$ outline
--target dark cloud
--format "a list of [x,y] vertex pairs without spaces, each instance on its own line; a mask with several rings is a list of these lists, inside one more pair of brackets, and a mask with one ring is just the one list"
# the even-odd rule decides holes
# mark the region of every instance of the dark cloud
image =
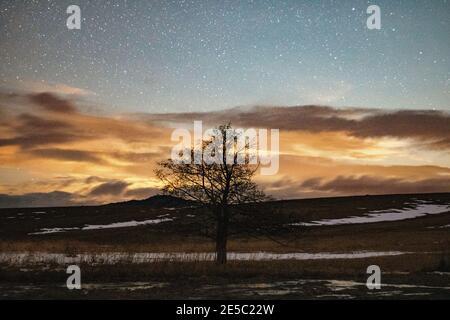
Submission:
[[348,124],[353,122],[348,117],[355,115],[363,115],[367,113],[372,112],[371,109],[337,109],[325,106],[320,106],[306,105],[308,106],[279,107],[258,106],[247,108],[242,108],[238,107],[227,110],[204,113],[184,113],[162,114],[140,114],[136,115],[136,119],[145,119],[156,122],[184,122],[188,121],[201,120],[210,125],[218,125],[224,122],[230,122],[235,126],[277,128],[287,130],[341,131],[344,128],[348,128]]
[[[140,152],[136,153],[132,152],[95,152],[79,150],[72,150],[56,148],[45,148],[41,149],[34,149],[28,152],[36,156],[44,158],[80,162],[87,162],[99,164],[110,165],[109,162],[100,157],[103,156],[113,158],[118,160],[125,161],[132,163],[150,163],[161,157],[162,152],[146,152],[144,153]],[[102,181],[91,181],[88,183],[97,182],[107,182],[104,180]],[[164,152],[167,154],[170,150]],[[96,178],[93,176],[92,180]]]
[[[366,138],[390,137],[406,139],[412,138],[425,147],[442,148],[450,148],[450,113],[442,111],[428,110],[396,110],[388,111],[379,109],[357,108],[335,108],[327,106],[313,105],[304,106],[268,106],[238,107],[227,110],[210,112],[159,114],[136,114],[129,116],[134,120],[133,124],[140,124],[144,121],[153,125],[180,123],[191,123],[195,120],[202,120],[207,127],[216,126],[225,122],[230,122],[236,127],[274,128],[284,130],[296,130],[314,133],[323,132],[346,132],[353,137]],[[36,94],[30,93],[22,95],[34,105],[38,105],[41,110],[52,111],[53,115],[46,114],[45,118],[27,113],[19,115],[14,122],[18,122],[15,128],[17,136],[9,139],[0,139],[0,146],[17,144],[27,148],[34,143],[40,144],[63,143],[69,141],[84,139],[94,139],[103,136],[116,137],[131,142],[138,142],[145,138],[144,134],[150,134],[141,127],[135,127],[123,118],[119,120],[106,117],[93,117],[78,113],[73,100],[60,97],[51,93],[45,92]],[[56,117],[58,113],[76,113],[78,121],[75,128],[71,126],[70,117],[66,120],[53,120],[52,116]],[[142,159],[146,157],[151,158],[152,154],[133,155],[117,154],[117,157]],[[151,133],[154,139],[160,132],[153,126],[148,126],[145,130],[155,129]],[[11,95],[0,95],[6,101],[12,100]]]
[[48,149],[40,149],[32,150],[31,152],[33,155],[41,157],[66,161],[87,162],[100,164],[105,162],[103,160],[90,152],[86,151],[74,150],[69,150],[53,148]]
[[450,147],[450,114],[444,111],[424,110],[400,110],[388,111],[373,109],[356,108],[340,109],[324,106],[311,106],[235,108],[223,111],[208,113],[164,114],[154,115],[141,115],[137,117],[154,122],[191,122],[195,120],[201,120],[211,126],[216,126],[225,122],[230,122],[235,126],[263,128],[272,128],[284,130],[297,130],[315,133],[324,132],[343,131],[353,136],[362,138],[379,137],[412,138],[428,141],[427,145],[446,147]]
[[31,102],[48,111],[66,113],[74,113],[78,110],[76,108],[69,100],[60,98],[52,93],[44,92],[45,93],[32,94],[28,95]]
[[0,146],[9,146],[14,145],[19,146],[24,149],[32,148],[37,146],[41,146],[48,145],[56,143],[65,143],[80,140],[81,137],[76,136],[69,134],[62,134],[52,133],[44,133],[28,134],[12,138],[0,139]]
[[148,198],[161,192],[156,188],[132,188],[132,184],[118,180],[112,180],[100,177],[92,176],[83,180],[67,177],[57,177],[52,180],[58,180],[51,183],[36,183],[44,187],[56,187],[67,186],[82,181],[87,184],[103,182],[89,190],[80,190],[74,193],[56,191],[44,193],[29,193],[21,195],[16,195],[0,194],[0,208],[15,208],[38,207],[59,207],[81,205],[97,205],[112,202],[131,200],[139,200]]
[[31,114],[27,113],[23,113],[17,117],[18,123],[17,129],[21,131],[26,131],[35,132],[41,130],[49,130],[62,129],[66,130],[73,127],[66,122],[55,120],[47,119]]
[[[262,181],[258,184],[265,190],[265,192],[275,199],[281,200],[282,199],[312,198],[324,196],[328,196],[328,193],[323,191],[311,190],[302,186],[302,184],[295,180],[290,177],[284,176],[280,178],[273,181],[266,182]],[[319,178],[313,178],[316,179],[321,179]]]
[[89,192],[89,196],[117,196],[122,195],[130,184],[122,181],[114,181],[110,182],[106,182],[99,185],[95,187]]
[[382,178],[370,176],[352,177],[354,176],[341,176],[329,181],[323,181],[317,178],[307,180],[300,185],[300,188],[307,189],[314,191],[329,192],[344,195],[379,194],[391,194],[414,193],[427,193],[450,192],[450,178],[434,178],[411,181],[397,178]]
[[22,113],[8,123],[4,124],[5,128],[6,126],[17,134],[13,137],[7,138],[0,138],[0,146],[6,146],[15,145],[25,149],[57,143],[62,143],[71,142],[84,139],[71,125],[63,121],[49,119],[45,119],[40,116],[27,113]]
[[374,115],[366,117],[360,121],[355,122],[349,131],[354,135],[360,137],[379,137],[386,136],[406,138],[411,137],[417,137],[429,139],[436,139],[439,141],[446,141],[450,135],[450,115],[441,111],[399,111]]
[[90,176],[85,179],[84,182],[85,183],[89,185],[93,183],[102,182],[107,182],[111,180],[109,179],[96,176]]
[[302,187],[307,188],[313,188],[318,186],[319,184],[320,186],[321,178],[310,178],[312,179],[305,180],[301,185]]
[[53,191],[55,192],[43,193],[30,193],[22,195],[12,195],[0,194],[0,208],[14,208],[37,207],[51,207],[68,206],[77,205],[74,201],[74,195],[70,193],[65,192]]
[[[130,121],[122,117],[115,118],[102,115],[87,114],[77,110],[74,99],[68,98],[62,98],[51,93],[20,93],[13,97],[0,94],[0,102],[9,105],[2,112],[2,116],[0,120],[0,125],[9,135],[0,137],[0,146],[18,146],[23,149],[38,148],[56,144],[103,139],[119,139],[128,143],[136,143],[152,141],[162,136],[163,127],[152,127],[140,121]],[[153,156],[149,153],[135,156],[142,159],[146,156]],[[117,157],[123,156],[132,159],[133,154],[127,155],[116,154]]]

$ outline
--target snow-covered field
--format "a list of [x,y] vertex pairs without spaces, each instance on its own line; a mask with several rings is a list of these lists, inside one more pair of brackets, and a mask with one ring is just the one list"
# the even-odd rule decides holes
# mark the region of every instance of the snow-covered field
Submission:
[[448,212],[450,211],[450,206],[446,205],[434,204],[416,203],[410,208],[371,211],[365,215],[361,216],[354,216],[345,218],[333,219],[327,219],[309,222],[295,223],[291,225],[306,226],[314,226],[335,225],[352,224],[371,223],[391,221],[397,221],[416,218],[428,215],[438,214]]

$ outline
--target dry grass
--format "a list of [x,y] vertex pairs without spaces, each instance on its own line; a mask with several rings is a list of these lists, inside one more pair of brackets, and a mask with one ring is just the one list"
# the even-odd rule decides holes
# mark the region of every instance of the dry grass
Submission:
[[[401,256],[381,257],[361,259],[311,260],[300,261],[296,260],[272,261],[231,261],[226,265],[217,265],[213,262],[198,261],[184,262],[161,262],[134,264],[126,264],[122,263],[103,265],[80,264],[85,282],[105,282],[165,280],[190,279],[232,279],[236,280],[255,279],[261,279],[265,281],[276,281],[284,279],[323,278],[345,278],[366,277],[366,270],[369,265],[375,264],[381,266],[383,274],[396,273],[403,273],[414,274],[439,270],[442,255],[438,254],[425,254],[419,255],[412,254]],[[65,267],[60,265],[34,266],[22,267],[28,272],[21,272],[19,268],[7,265],[0,266],[3,271],[0,275],[0,281],[7,282],[21,281],[44,282],[50,282],[66,278]]]
[[49,240],[37,241],[8,241],[0,242],[0,252],[37,252],[60,253],[70,254],[83,253],[121,252],[207,252],[212,252],[214,249],[213,243],[188,242],[170,243],[129,244],[120,245],[106,244],[102,244],[72,240]]
[[[288,235],[276,238],[278,242],[263,237],[259,238],[234,238],[229,241],[228,250],[234,252],[257,252],[261,251],[281,253],[296,252],[307,252],[311,253],[324,252],[380,251],[429,252],[445,252],[449,248],[450,234],[446,229],[428,229],[423,225],[413,229],[400,226],[396,228],[379,226],[360,226],[325,228],[321,228],[304,232],[300,229],[297,235]],[[209,239],[191,237],[187,237],[183,240],[162,238],[157,241],[113,243],[106,241],[83,241],[72,239],[65,239],[43,240],[36,238],[29,240],[9,240],[0,242],[0,252],[41,252],[74,254],[79,253],[128,252],[132,253],[139,252],[214,252],[214,242]]]

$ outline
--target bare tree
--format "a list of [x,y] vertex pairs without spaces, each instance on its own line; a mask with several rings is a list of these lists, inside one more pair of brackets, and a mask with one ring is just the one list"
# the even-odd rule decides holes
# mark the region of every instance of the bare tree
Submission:
[[[238,143],[239,135],[243,133],[236,131],[228,124],[217,128],[212,138],[202,141],[199,149],[192,146],[185,151],[192,161],[181,163],[172,159],[159,162],[155,174],[164,184],[163,191],[170,194],[189,200],[193,200],[209,209],[215,221],[216,260],[217,264],[225,264],[227,259],[227,245],[230,217],[232,213],[232,207],[238,204],[259,202],[268,198],[264,194],[252,180],[255,173],[258,168],[258,163],[250,160],[252,156],[247,139],[244,145]],[[213,156],[217,161],[208,161],[207,156]],[[198,160],[194,162],[196,156]]]

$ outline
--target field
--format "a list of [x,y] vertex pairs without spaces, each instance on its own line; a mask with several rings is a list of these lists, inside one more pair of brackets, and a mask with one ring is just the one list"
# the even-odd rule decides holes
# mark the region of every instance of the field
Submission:
[[[450,194],[441,194],[389,195],[276,201],[236,208],[236,215],[230,228],[229,261],[226,266],[217,266],[213,261],[214,242],[207,236],[212,230],[207,218],[208,212],[189,203],[166,197],[155,197],[148,200],[89,207],[2,209],[0,215],[0,299],[22,298],[31,299],[75,298],[92,299],[175,299],[180,298],[273,299],[450,299]],[[82,272],[82,290],[68,290],[66,286],[66,267],[71,264],[79,265]],[[381,289],[370,290],[365,286],[368,275],[365,271],[369,265],[378,265],[381,270]]]

